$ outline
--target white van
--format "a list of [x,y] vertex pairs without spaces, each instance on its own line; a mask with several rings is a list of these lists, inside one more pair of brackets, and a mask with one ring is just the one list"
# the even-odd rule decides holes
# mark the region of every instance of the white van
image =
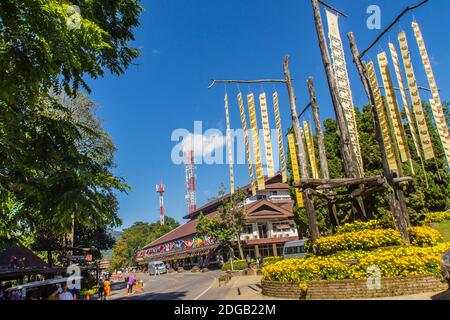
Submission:
[[287,242],[284,245],[283,251],[283,255],[285,259],[298,258],[303,258],[307,255],[306,254],[305,244],[307,240],[297,240],[293,241]]
[[150,261],[148,265],[148,271],[149,275],[154,275],[155,273],[155,267],[159,272],[160,274],[167,273],[167,270],[164,262],[162,261]]

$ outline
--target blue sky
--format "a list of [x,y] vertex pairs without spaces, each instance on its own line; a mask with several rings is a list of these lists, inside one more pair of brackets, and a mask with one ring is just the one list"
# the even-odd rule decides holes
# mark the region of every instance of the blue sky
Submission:
[[[136,221],[154,221],[158,219],[158,198],[154,187],[162,178],[166,186],[165,202],[166,214],[180,220],[187,210],[185,198],[184,166],[172,164],[171,151],[176,143],[171,141],[171,133],[179,127],[193,131],[194,121],[203,121],[203,129],[218,128],[224,131],[225,117],[223,104],[224,86],[207,89],[211,78],[236,79],[282,78],[282,62],[285,54],[291,55],[291,72],[294,79],[298,110],[308,103],[307,76],[314,76],[322,120],[334,116],[315,32],[310,0],[161,0],[157,1],[143,0],[144,12],[141,18],[141,26],[135,30],[136,41],[134,45],[142,50],[142,54],[122,77],[107,75],[103,78],[89,81],[92,91],[91,97],[102,107],[98,113],[118,149],[116,156],[117,167],[114,171],[134,188],[128,195],[119,194],[120,214],[124,229]],[[450,50],[449,31],[450,1],[433,0],[413,13],[422,29],[443,99],[449,97],[450,78],[448,54]],[[349,56],[346,33],[351,31],[355,33],[360,49],[365,48],[380,31],[366,28],[367,6],[374,4],[381,6],[382,29],[405,7],[418,2],[410,0],[343,0],[328,1],[348,13],[349,18],[339,20],[346,52]],[[197,165],[197,204],[201,205],[216,194],[221,182],[229,186],[228,165]],[[406,30],[419,84],[428,87],[411,26],[413,16],[409,12],[378,45],[370,51],[368,57],[375,59],[379,50],[386,50],[389,37],[395,42],[401,27]],[[354,66],[349,57],[347,60],[355,105],[360,106],[367,102]],[[240,128],[240,120],[236,98],[237,86],[229,85],[231,127]],[[283,127],[288,128],[290,119],[286,88],[282,85],[275,85],[279,93]],[[240,186],[248,183],[247,165],[235,166],[236,184]],[[256,95],[263,90],[270,94],[275,88],[271,85],[249,87]],[[245,84],[241,89],[244,95],[250,91]],[[307,113],[304,120],[309,120],[311,114]],[[273,114],[269,113],[273,124]]]

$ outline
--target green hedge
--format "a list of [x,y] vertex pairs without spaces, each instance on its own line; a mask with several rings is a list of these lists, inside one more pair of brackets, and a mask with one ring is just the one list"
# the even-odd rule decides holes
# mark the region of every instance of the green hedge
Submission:
[[263,258],[263,266],[270,265],[278,262],[284,259],[282,258],[284,257],[279,256],[269,256],[271,257],[267,257]]
[[[237,260],[233,260],[233,264],[234,270],[243,270],[247,269],[247,263],[245,260],[241,260],[235,259]],[[228,261],[223,264],[222,269],[224,271],[231,270],[231,262]],[[255,265],[257,261],[253,260],[251,262],[252,265]]]

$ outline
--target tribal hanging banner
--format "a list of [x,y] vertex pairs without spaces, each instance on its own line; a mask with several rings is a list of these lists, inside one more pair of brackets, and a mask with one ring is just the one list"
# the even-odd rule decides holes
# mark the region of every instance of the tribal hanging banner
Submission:
[[228,95],[225,93],[224,101],[225,105],[226,123],[227,131],[226,135],[228,152],[228,156],[230,175],[230,193],[233,194],[235,189],[234,182],[233,158],[233,153],[231,137],[230,119],[229,116]]
[[404,131],[403,125],[400,113],[397,104],[394,90],[388,64],[387,56],[385,52],[381,52],[383,53],[378,54],[378,60],[384,86],[388,108],[388,116],[392,122],[392,125],[397,144],[400,154],[401,162],[408,162],[410,158],[409,149],[407,144],[406,135]]
[[399,58],[397,51],[393,43],[389,43],[390,50],[392,59],[394,64],[394,67],[400,91],[403,105],[407,118],[413,141],[417,154],[420,158],[422,157],[421,152],[419,145],[419,141],[411,110],[409,107],[404,80],[401,72]]
[[283,183],[287,183],[287,170],[284,145],[283,136],[279,106],[278,93],[274,92],[272,96],[273,100],[275,119],[276,123],[276,127],[278,139],[278,143],[280,159],[282,177],[282,181]]
[[375,100],[375,106],[377,113],[382,132],[382,135],[389,167],[390,170],[398,172],[398,168],[395,156],[394,150],[394,146],[392,141],[386,115],[384,108],[383,100],[380,92],[378,83],[373,62],[372,61],[367,64],[367,71],[370,84]]
[[[288,141],[289,151],[291,162],[292,167],[293,177],[295,181],[300,181],[301,178],[300,173],[298,160],[297,156],[297,152],[296,148],[294,135],[290,132],[288,135]],[[302,208],[304,207],[304,202],[302,193],[300,192],[298,188],[295,188],[297,204],[297,207]]]
[[308,122],[304,121],[303,124],[306,144],[308,151],[308,157],[310,161],[312,175],[314,179],[319,179],[319,175],[316,157],[315,155],[315,151],[313,137]]
[[439,132],[440,139],[444,148],[445,153],[447,161],[447,165],[450,166],[450,137],[448,128],[444,114],[440,97],[439,92],[430,61],[429,57],[422,34],[418,24],[419,23],[413,22],[412,25],[418,45],[423,64],[424,65],[429,84],[432,94],[434,102],[434,108],[433,113],[436,123],[440,123],[441,129]]
[[261,115],[263,130],[265,150],[265,154],[267,166],[267,173],[268,177],[274,177],[274,170],[273,155],[271,139],[269,119],[268,115],[267,104],[266,94],[262,92],[259,96],[260,107],[261,111]]
[[260,149],[259,132],[258,127],[255,106],[254,96],[252,93],[247,95],[248,107],[249,109],[250,125],[252,133],[253,152],[255,161],[256,171],[257,186],[258,190],[265,190],[265,180],[264,176],[262,163]]
[[245,111],[242,94],[240,92],[238,95],[238,103],[240,111],[240,114],[243,132],[244,138],[245,147],[245,151],[248,168],[250,178],[252,193],[252,195],[256,195],[256,186],[251,155],[250,149],[250,145],[247,126]]
[[419,136],[425,160],[433,159],[435,157],[431,140],[429,133],[428,127],[426,121],[425,114],[422,105],[422,101],[420,95],[410,54],[405,32],[401,32],[398,37],[401,53],[402,58],[404,67],[407,78],[407,82],[413,110],[419,132]]
[[[437,130],[439,134],[439,136],[445,136],[446,132],[445,130],[446,124],[447,126],[445,117],[440,118],[442,119],[435,119]],[[429,101],[433,114],[439,114],[438,105],[436,105],[436,101],[434,99],[430,99]],[[449,142],[442,139],[441,138],[442,145],[443,143],[444,152],[449,155],[450,148],[450,144]]]
[[352,148],[354,152],[358,166],[359,176],[364,177],[364,172],[360,146],[357,126],[355,118],[355,111],[346,63],[344,51],[338,23],[338,16],[326,10],[329,32],[329,37],[331,50],[333,61],[333,68],[336,81],[339,98],[343,108],[344,114],[350,137]]

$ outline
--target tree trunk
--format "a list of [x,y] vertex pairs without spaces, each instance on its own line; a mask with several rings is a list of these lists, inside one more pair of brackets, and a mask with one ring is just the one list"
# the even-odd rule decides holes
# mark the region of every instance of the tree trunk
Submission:
[[240,259],[243,260],[244,260],[244,255],[242,247],[240,237],[240,233],[238,236],[237,242],[239,251]]

